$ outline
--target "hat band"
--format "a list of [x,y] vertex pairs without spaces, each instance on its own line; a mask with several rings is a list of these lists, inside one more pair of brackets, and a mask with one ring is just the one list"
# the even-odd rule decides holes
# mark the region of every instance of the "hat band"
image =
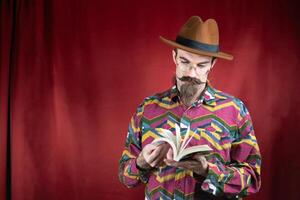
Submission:
[[212,45],[203,43],[188,39],[184,38],[180,36],[178,36],[177,35],[176,42],[180,44],[191,48],[200,50],[205,51],[212,52],[214,53],[219,52],[219,45]]

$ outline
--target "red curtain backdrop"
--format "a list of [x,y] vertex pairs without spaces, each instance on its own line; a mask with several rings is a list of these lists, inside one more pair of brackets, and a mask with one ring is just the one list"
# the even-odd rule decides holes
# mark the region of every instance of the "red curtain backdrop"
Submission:
[[299,189],[300,168],[299,151],[300,110],[299,105],[300,39],[299,8],[294,0],[254,0],[250,1],[232,0],[201,0],[143,1],[139,0],[125,1],[104,1],[54,0],[50,1],[34,0],[2,0],[1,5],[0,25],[1,62],[0,109],[0,199],[26,200],[87,199],[143,199],[143,187],[128,189],[118,182],[118,163],[124,144],[130,117],[144,97],[171,87],[171,78],[175,70],[171,57],[171,48],[158,41],[159,34],[173,39],[181,26],[191,15],[200,15],[203,19],[215,18],[219,24],[221,47],[223,51],[232,53],[235,57],[234,62],[219,60],[210,76],[213,86],[240,98],[245,102],[252,116],[263,158],[262,169],[262,187],[259,193],[249,198],[254,200],[275,199],[286,199],[295,200],[300,198]]

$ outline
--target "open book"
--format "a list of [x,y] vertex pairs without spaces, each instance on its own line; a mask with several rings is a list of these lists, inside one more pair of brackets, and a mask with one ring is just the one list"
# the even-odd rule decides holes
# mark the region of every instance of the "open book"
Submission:
[[195,133],[193,132],[191,136],[189,136],[190,128],[191,127],[188,127],[184,138],[182,142],[181,139],[180,128],[177,123],[175,125],[176,135],[175,135],[169,130],[161,128],[156,129],[162,137],[156,138],[152,143],[156,145],[158,145],[164,142],[165,142],[169,143],[173,151],[173,160],[178,161],[180,161],[182,158],[187,157],[193,154],[193,153],[202,152],[209,152],[213,150],[207,145],[200,145],[189,147],[187,147],[187,146],[193,137]]

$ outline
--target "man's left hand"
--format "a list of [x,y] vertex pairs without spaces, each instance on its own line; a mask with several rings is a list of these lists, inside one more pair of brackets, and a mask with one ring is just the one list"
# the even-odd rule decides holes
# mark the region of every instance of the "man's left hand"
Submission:
[[177,162],[168,158],[164,160],[165,163],[170,166],[176,167],[187,170],[190,170],[199,175],[206,177],[208,169],[208,164],[204,154],[199,153],[195,153],[190,159],[182,161]]

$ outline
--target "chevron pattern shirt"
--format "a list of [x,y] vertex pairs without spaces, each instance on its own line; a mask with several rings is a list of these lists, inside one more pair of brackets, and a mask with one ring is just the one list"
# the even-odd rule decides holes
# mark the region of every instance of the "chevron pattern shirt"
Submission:
[[[250,115],[242,101],[230,95],[215,89],[208,83],[206,89],[196,102],[189,107],[182,104],[178,96],[179,92],[176,86],[162,93],[145,98],[132,117],[129,126],[124,150],[119,163],[119,178],[122,183],[128,187],[133,187],[143,183],[146,185],[145,190],[145,199],[174,199],[178,200],[185,199],[198,199],[202,200],[217,199],[234,199],[246,196],[252,193],[257,193],[261,185],[261,155],[254,131]],[[208,173],[206,177],[199,176],[191,171],[165,165],[148,171],[138,170],[136,163],[136,159],[144,146],[150,143],[160,135],[154,129],[159,128],[170,129],[175,135],[175,124],[180,125],[180,130],[183,137],[188,126],[190,126],[192,139],[188,146],[203,144],[209,145],[213,150],[206,158],[208,162]]]

